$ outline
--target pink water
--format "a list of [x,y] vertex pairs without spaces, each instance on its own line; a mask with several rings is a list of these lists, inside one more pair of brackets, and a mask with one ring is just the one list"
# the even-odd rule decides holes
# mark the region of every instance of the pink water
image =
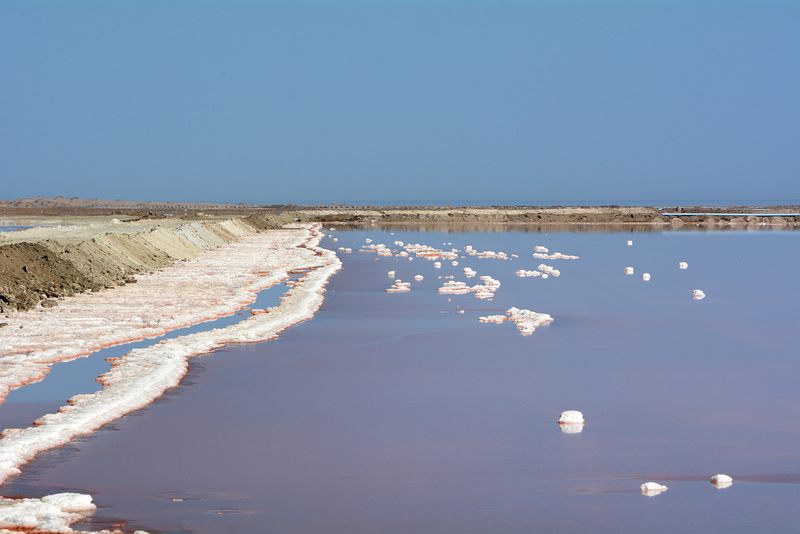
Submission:
[[[789,532],[800,531],[800,374],[798,313],[800,232],[544,233],[521,227],[508,232],[457,233],[394,228],[336,232],[339,242],[323,241],[328,247],[353,246],[354,253],[341,255],[345,268],[332,278],[324,306],[313,320],[290,329],[274,342],[233,347],[198,359],[185,383],[152,405],[83,440],[40,457],[1,493],[32,495],[66,489],[91,493],[102,508],[82,527],[101,528],[120,522],[157,532],[404,533],[563,532]],[[433,268],[432,262],[354,252],[368,238],[391,246],[395,240],[520,254],[512,261],[462,258],[458,267]],[[503,282],[493,301],[436,294],[443,274],[462,281],[464,265]],[[551,314],[556,320],[524,338],[511,324],[481,324],[476,317],[503,312],[512,306]],[[555,423],[560,411],[580,409],[588,421],[582,434],[563,434]],[[515,277],[516,269],[534,269],[540,262],[555,266],[563,274],[546,280]],[[531,259],[534,244],[581,257],[577,260]],[[410,294],[389,294],[387,269],[413,284]],[[670,488],[654,498],[639,494],[638,485],[651,479]],[[735,485],[721,491],[707,482],[717,472],[732,475]],[[696,287],[707,293],[704,301],[691,300]],[[628,264],[637,270],[633,277],[622,274]],[[690,263],[687,271],[677,269],[679,260]],[[651,272],[650,282],[641,281],[641,272]]]

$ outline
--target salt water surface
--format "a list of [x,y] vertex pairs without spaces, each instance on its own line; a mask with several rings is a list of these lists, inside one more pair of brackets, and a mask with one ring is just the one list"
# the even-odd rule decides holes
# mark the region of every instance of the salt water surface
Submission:
[[[330,229],[320,245],[339,252],[344,267],[330,279],[321,310],[267,343],[234,345],[194,359],[182,384],[148,406],[70,444],[41,454],[1,488],[4,495],[34,496],[66,491],[91,494],[100,509],[73,529],[140,528],[156,532],[404,533],[567,532],[793,532],[800,526],[800,375],[798,315],[800,231],[654,231],[623,229],[555,231],[553,227],[486,227],[484,233],[399,225],[392,228]],[[513,308],[551,316],[526,333],[511,320]],[[492,297],[478,298],[481,289],[463,293],[438,292],[450,281],[491,288]],[[561,413],[580,410],[585,423],[570,433],[558,423]],[[651,495],[640,487],[650,482],[669,488]],[[712,477],[724,473],[733,483],[714,486]],[[420,244],[458,256],[438,258]],[[387,292],[399,280],[410,290]],[[480,317],[508,317],[484,323]],[[392,253],[378,254],[379,243]]]

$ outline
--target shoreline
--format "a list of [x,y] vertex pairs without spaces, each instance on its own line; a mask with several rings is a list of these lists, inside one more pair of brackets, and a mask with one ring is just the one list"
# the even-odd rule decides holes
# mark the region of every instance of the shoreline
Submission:
[[[171,330],[211,318],[229,314],[254,301],[257,292],[289,278],[291,272],[304,271],[305,275],[286,292],[279,305],[263,310],[234,325],[165,340],[146,348],[135,349],[112,362],[112,369],[97,379],[104,387],[96,393],[71,397],[56,413],[43,415],[33,426],[23,429],[5,429],[0,437],[0,485],[20,472],[21,467],[42,451],[65,444],[77,436],[91,433],[110,422],[149,404],[169,389],[177,386],[187,371],[189,358],[214,351],[229,344],[264,341],[275,338],[282,331],[313,316],[324,300],[324,288],[330,276],[342,265],[333,252],[318,247],[322,234],[318,225],[304,225],[299,228],[276,230],[247,237],[144,277],[136,284],[92,295],[80,295],[64,300],[63,305],[51,310],[39,309],[6,316],[6,320],[25,327],[14,339],[3,339],[4,391],[44,378],[50,363],[70,360],[103,347],[152,336],[163,330]],[[114,337],[89,347],[80,342],[93,327]],[[19,527],[9,515],[0,507],[0,528]],[[173,304],[165,304],[160,298],[171,300]]]

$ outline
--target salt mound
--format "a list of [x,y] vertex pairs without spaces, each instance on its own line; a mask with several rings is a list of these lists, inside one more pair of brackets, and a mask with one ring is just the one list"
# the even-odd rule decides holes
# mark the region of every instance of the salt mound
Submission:
[[569,410],[561,413],[558,420],[558,424],[583,424],[584,420],[582,412],[574,410]]
[[705,294],[702,290],[696,289],[692,292],[693,299],[698,300],[705,298]]
[[74,493],[60,493],[46,496],[39,499],[30,498],[20,499],[11,499],[0,497],[0,528],[4,532],[18,532],[22,531],[75,533],[68,525],[82,520],[96,510],[95,506],[90,495]]
[[710,478],[710,483],[715,487],[719,489],[723,489],[731,486],[733,482],[732,477],[724,474],[718,474]]
[[659,484],[655,482],[648,482],[641,485],[640,488],[641,493],[648,496],[653,496],[658,495],[668,489],[666,486]]

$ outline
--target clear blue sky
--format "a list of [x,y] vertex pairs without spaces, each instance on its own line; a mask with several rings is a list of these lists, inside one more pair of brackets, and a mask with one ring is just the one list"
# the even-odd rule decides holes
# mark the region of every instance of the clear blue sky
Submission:
[[226,1],[1,1],[0,9],[0,199],[52,196],[137,200],[271,203],[420,204],[659,204],[800,202],[800,1],[614,1]]

